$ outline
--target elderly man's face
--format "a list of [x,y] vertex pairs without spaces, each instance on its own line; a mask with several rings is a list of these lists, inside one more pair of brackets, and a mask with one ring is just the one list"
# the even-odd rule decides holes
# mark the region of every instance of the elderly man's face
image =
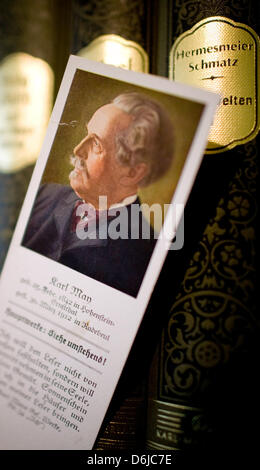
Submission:
[[128,127],[132,119],[129,115],[112,104],[107,104],[98,109],[91,118],[87,126],[87,135],[74,149],[75,160],[74,164],[75,168],[70,174],[70,182],[71,186],[78,195],[87,202],[91,203],[97,207],[98,200],[101,195],[107,196],[109,203],[120,202],[115,200],[118,196],[118,185],[122,176],[124,175],[126,168],[118,163],[115,157],[115,137],[117,133]]

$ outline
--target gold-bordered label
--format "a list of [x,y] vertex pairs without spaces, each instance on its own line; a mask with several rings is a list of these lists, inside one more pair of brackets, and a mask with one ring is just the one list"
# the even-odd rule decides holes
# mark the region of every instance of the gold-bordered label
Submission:
[[132,70],[138,72],[148,73],[149,67],[149,61],[147,53],[140,45],[133,41],[128,40],[118,35],[110,34],[112,35],[102,35],[95,39],[90,44],[79,51],[78,55],[85,58],[96,61],[120,67],[128,70]]
[[6,173],[17,171],[28,165],[33,164],[37,158],[44,138],[52,106],[54,77],[53,71],[47,63],[41,59],[37,58],[25,53],[14,53],[6,57],[0,64],[0,171]]
[[253,29],[244,24],[238,23],[224,17],[209,17],[199,22],[179,37],[174,43],[170,53],[170,66],[169,75],[171,79],[192,85],[206,88],[221,95],[221,100],[209,135],[206,153],[213,153],[222,152],[249,141],[255,137],[259,130],[259,108],[260,104],[258,79],[259,75],[259,38]]

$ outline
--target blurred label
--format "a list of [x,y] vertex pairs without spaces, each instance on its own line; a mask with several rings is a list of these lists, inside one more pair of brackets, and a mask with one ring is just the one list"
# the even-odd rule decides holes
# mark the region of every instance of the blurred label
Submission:
[[52,106],[54,75],[49,65],[44,61],[24,53],[14,53],[6,57],[2,62],[0,66],[0,171],[5,173],[17,171],[28,165],[33,164],[37,158],[44,138]]
[[100,36],[91,42],[90,44],[79,51],[78,55],[85,58],[96,61],[120,67],[128,70],[132,70],[138,72],[148,73],[149,62],[147,54],[143,48],[135,42],[127,40],[120,36],[112,34],[110,35],[104,35]]
[[183,83],[205,88],[221,95],[221,100],[209,136],[208,144],[206,153],[222,152],[249,141],[255,137],[259,130],[259,107],[260,103],[258,86],[259,66],[259,38],[253,29],[244,24],[238,23],[224,17],[209,17],[194,25],[192,29],[181,35],[174,44],[170,53],[170,78]]
[[202,443],[205,435],[210,431],[210,427],[207,421],[202,409],[153,399],[149,399],[148,404],[148,414],[150,422],[147,431],[147,449],[170,450],[183,450]]

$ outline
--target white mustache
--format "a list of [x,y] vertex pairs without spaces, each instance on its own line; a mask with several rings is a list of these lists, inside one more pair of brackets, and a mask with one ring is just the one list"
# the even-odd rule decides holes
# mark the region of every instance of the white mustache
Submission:
[[85,160],[81,158],[74,155],[71,155],[70,158],[70,162],[75,168],[80,169],[84,169],[86,168],[86,164]]

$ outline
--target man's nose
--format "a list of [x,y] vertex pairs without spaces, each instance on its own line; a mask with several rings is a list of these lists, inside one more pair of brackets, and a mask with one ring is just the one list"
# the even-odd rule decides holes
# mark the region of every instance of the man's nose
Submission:
[[75,156],[82,158],[87,158],[88,142],[88,137],[86,137],[75,147],[73,152]]

